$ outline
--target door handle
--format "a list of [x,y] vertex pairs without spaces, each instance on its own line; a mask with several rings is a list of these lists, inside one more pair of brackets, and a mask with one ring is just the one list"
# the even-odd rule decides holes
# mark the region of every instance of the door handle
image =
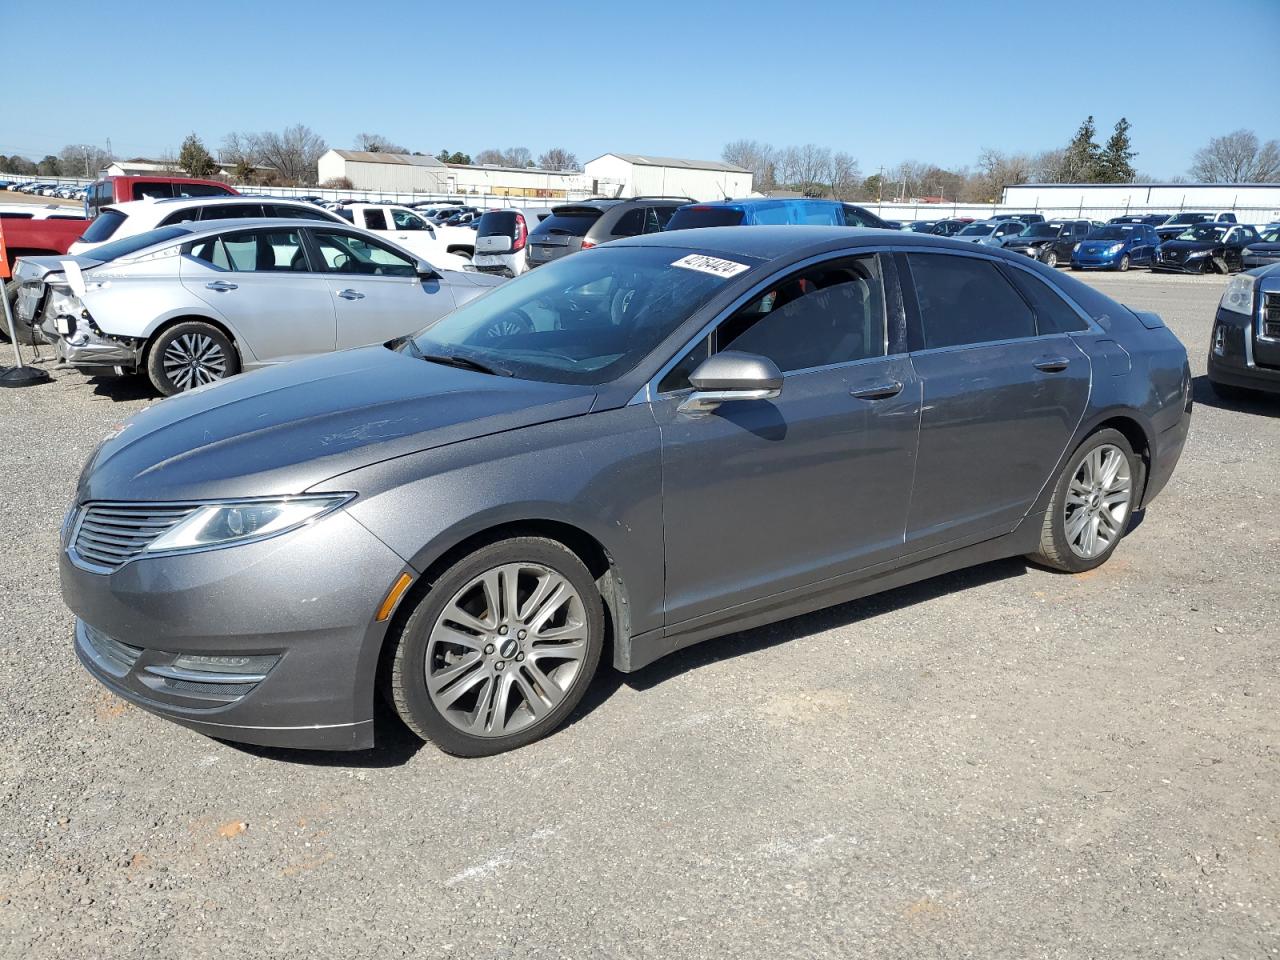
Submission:
[[850,389],[850,395],[857,399],[875,400],[892,398],[900,393],[904,386],[902,382],[895,380],[891,380],[869,386]]
[[223,292],[238,289],[238,285],[233,283],[219,280],[219,281],[210,282],[206,284],[206,288],[218,292]]
[[356,300],[363,299],[365,295],[357,291],[348,288],[341,291],[337,294],[340,297],[347,300]]
[[1041,358],[1033,363],[1034,367],[1039,370],[1046,372],[1060,372],[1068,368],[1070,360],[1066,357],[1058,356]]

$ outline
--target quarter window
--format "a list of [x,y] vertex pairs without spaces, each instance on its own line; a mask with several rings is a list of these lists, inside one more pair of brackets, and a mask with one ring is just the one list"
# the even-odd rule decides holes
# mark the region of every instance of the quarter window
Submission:
[[612,235],[626,237],[638,235],[644,231],[644,208],[635,208],[621,215],[613,228]]
[[1037,332],[1042,335],[1076,332],[1088,329],[1087,323],[1056,293],[1043,281],[1024,270],[1011,268],[1008,273],[1014,284],[1032,305],[1036,321]]
[[267,205],[268,215],[281,218],[311,220],[332,221],[321,209],[314,207],[309,204],[304,206],[298,205]]
[[280,229],[279,231],[241,232],[195,241],[189,255],[223,270],[238,272],[304,272],[309,270],[299,232]]
[[1035,318],[1024,300],[990,261],[965,256],[914,253],[907,255],[921,316],[925,349],[932,349],[1036,336]]

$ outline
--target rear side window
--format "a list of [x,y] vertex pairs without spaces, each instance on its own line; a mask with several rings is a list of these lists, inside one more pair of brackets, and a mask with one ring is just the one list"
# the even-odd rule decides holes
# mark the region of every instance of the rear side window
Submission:
[[911,253],[907,255],[923,326],[924,349],[959,346],[1036,336],[1035,318],[1027,304],[992,262],[965,256]]
[[198,208],[188,208],[178,209],[161,220],[159,225],[162,226],[178,223],[197,221],[200,217],[200,212]]
[[1054,291],[1042,280],[1021,269],[1011,268],[1006,270],[1013,283],[1031,304],[1035,315],[1037,332],[1041,335],[1076,332],[1088,329],[1086,322]]
[[172,184],[174,196],[198,197],[232,195],[232,191],[227,187],[219,185],[190,183]]
[[173,185],[169,183],[138,182],[132,185],[132,200],[138,200],[149,198],[157,199],[174,197]]
[[0,219],[33,219],[33,215],[30,213],[26,213],[3,211],[0,214]]
[[294,230],[244,232],[210,238],[193,243],[189,255],[221,269],[239,272],[306,272],[308,268],[299,233]]
[[330,218],[320,209],[310,205],[266,205],[267,215],[281,218],[328,221],[332,222]]
[[232,203],[211,205],[202,208],[198,208],[201,220],[208,221],[226,219],[259,218],[264,217],[264,209],[262,203]]
[[586,210],[581,212],[556,212],[539,224],[533,232],[539,235],[549,235],[584,236],[601,216],[598,210]]
[[729,207],[697,206],[678,208],[667,225],[667,230],[675,230],[719,226],[736,226],[743,224],[744,214],[742,210]]
[[387,230],[384,210],[378,209],[365,209],[362,213],[363,226],[367,229],[374,230]]
[[612,231],[613,236],[629,237],[638,235],[644,232],[644,218],[645,208],[638,207],[624,213],[619,218]]
[[90,224],[81,236],[80,241],[94,243],[101,243],[110,239],[125,220],[126,215],[116,209],[103,209]]

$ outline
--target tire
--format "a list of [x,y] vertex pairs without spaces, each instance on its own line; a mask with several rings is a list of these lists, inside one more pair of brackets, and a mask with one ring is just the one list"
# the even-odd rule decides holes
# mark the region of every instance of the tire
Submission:
[[[165,397],[235,375],[240,369],[238,354],[231,340],[217,327],[202,321],[184,321],[166,329],[151,344],[147,353],[146,372],[153,387]],[[179,363],[184,356],[199,361],[197,365]]]
[[1234,403],[1248,401],[1256,395],[1248,389],[1220,383],[1210,380],[1210,387],[1215,396],[1221,400]]
[[[463,757],[488,756],[524,746],[554,731],[580,702],[598,667],[605,636],[604,605],[593,577],[578,557],[561,543],[537,537],[518,537],[489,544],[464,557],[437,578],[404,623],[391,656],[389,691],[395,710],[411,731],[448,753]],[[515,583],[515,610],[506,609],[507,589]],[[556,656],[575,647],[573,658]]]
[[1118,268],[1119,272],[1127,272],[1130,267],[1130,258],[1128,254],[1123,254],[1118,264]]
[[1056,268],[1058,264],[1058,257],[1055,251],[1049,251],[1044,257],[1043,261],[1045,265],[1051,268]]
[[[1039,549],[1028,558],[1047,567],[1076,574],[1094,569],[1107,561],[1123,537],[1135,507],[1142,475],[1140,464],[1124,434],[1112,429],[1103,429],[1091,435],[1074,451],[1057,480],[1043,521]],[[1089,465],[1096,477],[1100,464],[1102,475],[1096,478],[1104,482],[1113,455],[1121,458],[1115,479],[1111,484],[1103,484],[1101,493],[1089,482],[1080,483],[1076,476]],[[1108,506],[1118,496],[1121,478],[1126,482],[1127,500]],[[1089,543],[1090,530],[1094,541]]]

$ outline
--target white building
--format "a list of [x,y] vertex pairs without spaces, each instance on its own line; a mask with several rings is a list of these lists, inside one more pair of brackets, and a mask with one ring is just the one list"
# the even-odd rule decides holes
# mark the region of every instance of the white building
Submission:
[[1180,184],[1024,184],[1003,187],[1002,206],[1030,210],[1053,211],[1062,217],[1075,210],[1082,216],[1123,213],[1129,210],[1136,212],[1235,211],[1242,222],[1265,222],[1280,214],[1280,184],[1215,184],[1184,183]]
[[698,201],[705,201],[748,196],[752,193],[752,173],[740,167],[719,161],[704,161],[621,153],[608,153],[585,163],[585,187],[594,195],[609,196],[686,196]]
[[318,161],[318,182],[322,184],[328,181],[345,178],[351,182],[354,189],[395,193],[446,193],[446,166],[433,156],[425,155],[384,153],[330,149]]
[[556,171],[533,168],[508,167],[493,165],[476,165],[448,164],[446,174],[447,192],[452,193],[515,197],[556,199],[579,198],[586,195],[584,175],[578,171]]

